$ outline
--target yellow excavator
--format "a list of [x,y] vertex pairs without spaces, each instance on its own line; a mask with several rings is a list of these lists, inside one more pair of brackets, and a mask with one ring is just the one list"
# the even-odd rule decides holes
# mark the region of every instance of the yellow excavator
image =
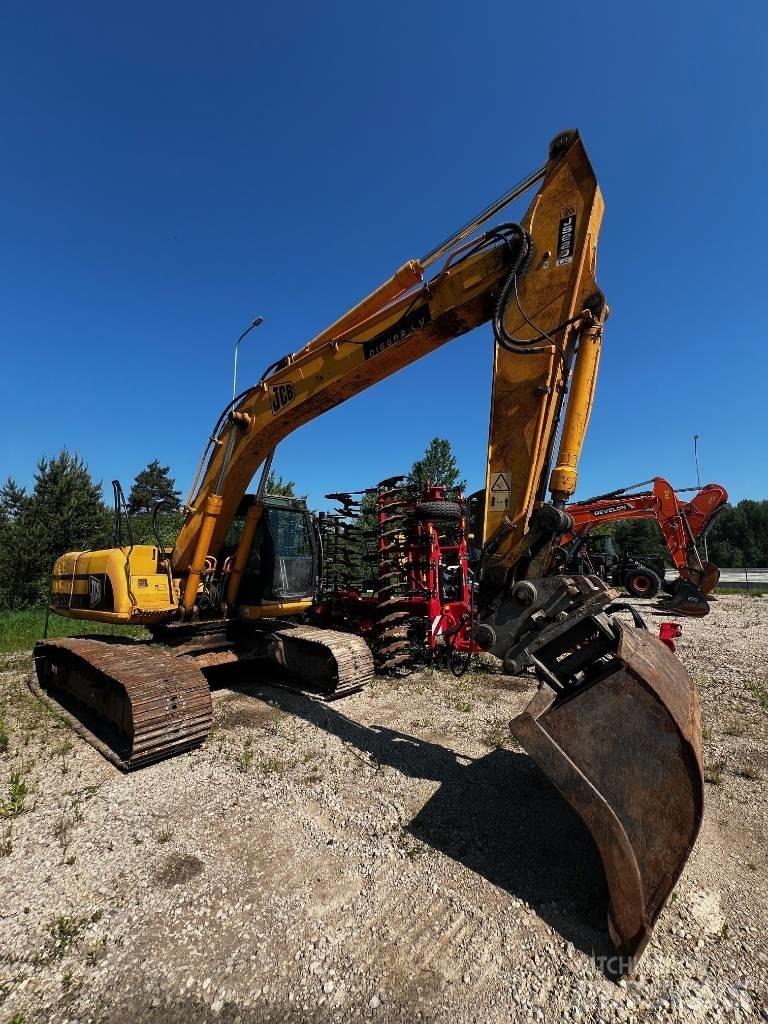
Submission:
[[[422,259],[408,262],[374,292],[303,347],[268,367],[260,381],[227,404],[211,434],[185,509],[185,520],[173,549],[131,542],[117,492],[115,545],[109,550],[66,553],[53,569],[51,610],[84,621],[143,624],[153,634],[149,643],[100,636],[45,640],[36,645],[30,685],[43,700],[54,701],[80,732],[122,769],[135,768],[202,743],[211,725],[212,703],[205,672],[245,662],[318,698],[333,699],[363,687],[373,674],[372,655],[361,637],[307,625],[301,617],[312,606],[321,559],[311,515],[297,503],[246,494],[249,483],[282,439],[307,422],[462,334],[490,321],[495,345],[483,536],[474,640],[512,672],[521,664],[533,665],[541,685],[532,703],[512,724],[512,732],[585,822],[602,857],[609,890],[609,930],[618,951],[633,958],[641,952],[695,842],[704,806],[699,701],[695,683],[669,649],[635,618],[618,617],[617,595],[597,576],[552,574],[559,539],[571,524],[565,505],[576,489],[577,465],[590,415],[608,306],[596,282],[596,249],[604,203],[579,133],[567,130],[552,141],[544,164]],[[511,202],[539,185],[521,223],[493,223]]]

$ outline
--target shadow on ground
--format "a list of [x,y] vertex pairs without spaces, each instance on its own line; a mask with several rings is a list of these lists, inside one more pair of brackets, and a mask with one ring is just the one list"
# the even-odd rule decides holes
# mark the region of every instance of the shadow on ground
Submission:
[[366,726],[352,720],[330,705],[262,684],[245,683],[235,687],[238,692],[268,701],[328,732],[383,765],[389,766],[409,777],[436,781],[439,788],[406,827],[413,836],[533,906],[540,917],[588,955],[611,957],[615,952],[608,938],[606,920],[608,897],[604,874],[598,852],[586,827],[527,755],[500,748],[474,760],[460,755],[450,748],[382,726]]

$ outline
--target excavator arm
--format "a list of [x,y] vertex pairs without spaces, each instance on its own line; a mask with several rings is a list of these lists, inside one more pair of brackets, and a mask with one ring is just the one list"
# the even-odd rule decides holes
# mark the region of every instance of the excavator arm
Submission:
[[573,522],[571,528],[560,537],[561,550],[569,549],[576,539],[586,539],[595,528],[606,523],[629,519],[655,519],[658,523],[672,561],[680,576],[673,586],[670,608],[688,614],[702,616],[710,610],[705,596],[710,593],[719,580],[719,569],[710,563],[702,561],[696,543],[711,527],[716,517],[727,506],[728,493],[720,484],[709,484],[696,489],[696,494],[687,501],[681,500],[680,495],[664,478],[657,477],[643,483],[652,483],[652,490],[636,492],[635,487],[624,488],[568,505],[567,510]]
[[[218,555],[236,508],[258,466],[283,438],[324,412],[481,324],[492,321],[497,339],[487,485],[490,528],[493,533],[509,518],[514,528],[505,532],[499,557],[508,561],[515,542],[524,534],[536,503],[543,495],[555,432],[569,375],[572,394],[557,464],[550,484],[561,505],[575,490],[577,463],[591,409],[604,318],[608,312],[595,281],[596,245],[604,204],[578,132],[566,132],[552,141],[547,164],[509,194],[515,197],[539,180],[543,182],[521,225],[502,225],[463,243],[464,233],[501,207],[498,203],[424,259],[407,263],[384,285],[303,348],[284,357],[221,414],[187,505],[187,515],[172,556],[173,575],[186,577],[183,604],[191,611],[206,557]],[[498,499],[498,476],[515,485],[504,502]],[[441,270],[425,281],[425,270],[450,249]]]
[[[210,699],[189,663],[211,666],[250,656],[295,669],[307,679],[326,672],[332,689],[354,661],[365,675],[371,657],[361,638],[305,626],[247,622],[236,614],[238,585],[260,510],[257,502],[249,510],[227,582],[227,607],[223,620],[201,607],[202,577],[223,572],[226,534],[254,472],[283,438],[319,415],[475,327],[490,321],[496,343],[485,495],[485,526],[473,640],[498,657],[509,674],[533,666],[540,682],[539,695],[512,724],[513,733],[586,823],[602,856],[610,895],[609,930],[618,949],[629,957],[639,954],[690,852],[701,822],[702,782],[698,697],[695,685],[672,653],[636,620],[634,629],[614,616],[616,595],[598,577],[552,574],[559,538],[573,524],[565,507],[576,486],[578,462],[592,406],[607,306],[595,280],[595,255],[604,202],[578,132],[565,132],[554,140],[544,165],[421,260],[408,262],[388,281],[310,342],[269,367],[260,381],[226,406],[213,431],[185,508],[185,521],[169,559],[160,545],[117,545],[110,551],[65,554],[54,567],[53,608],[71,617],[168,624],[161,637],[175,655],[134,644],[128,654],[101,641],[49,641],[36,647],[37,674],[43,686],[64,694],[111,721],[133,745],[120,764],[129,767],[197,743],[210,724]],[[541,182],[522,222],[485,227],[513,200]],[[189,679],[186,693],[176,684],[183,667]]]

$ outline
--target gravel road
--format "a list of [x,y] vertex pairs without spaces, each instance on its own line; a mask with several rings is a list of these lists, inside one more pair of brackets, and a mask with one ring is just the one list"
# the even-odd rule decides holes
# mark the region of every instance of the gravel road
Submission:
[[29,655],[4,656],[0,684],[8,741],[0,765],[0,1022],[132,1022],[395,1021],[422,1022],[768,1020],[768,881],[766,859],[768,715],[768,599],[735,596],[718,599],[706,620],[685,620],[679,654],[702,687],[707,810],[699,842],[634,976],[616,981],[609,973],[603,874],[588,833],[509,735],[507,724],[534,693],[533,680],[478,671],[462,680],[426,671],[395,682],[380,679],[366,692],[326,706],[244,678],[214,693],[215,728],[205,748],[125,777],[31,699],[24,685]]

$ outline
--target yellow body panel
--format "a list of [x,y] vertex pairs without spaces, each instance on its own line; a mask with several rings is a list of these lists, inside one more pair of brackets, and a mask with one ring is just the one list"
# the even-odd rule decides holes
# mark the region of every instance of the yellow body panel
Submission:
[[154,623],[171,617],[178,611],[177,595],[172,592],[168,574],[160,570],[157,546],[147,545],[67,553],[56,560],[53,571],[51,607],[56,613],[69,617],[117,623]]

